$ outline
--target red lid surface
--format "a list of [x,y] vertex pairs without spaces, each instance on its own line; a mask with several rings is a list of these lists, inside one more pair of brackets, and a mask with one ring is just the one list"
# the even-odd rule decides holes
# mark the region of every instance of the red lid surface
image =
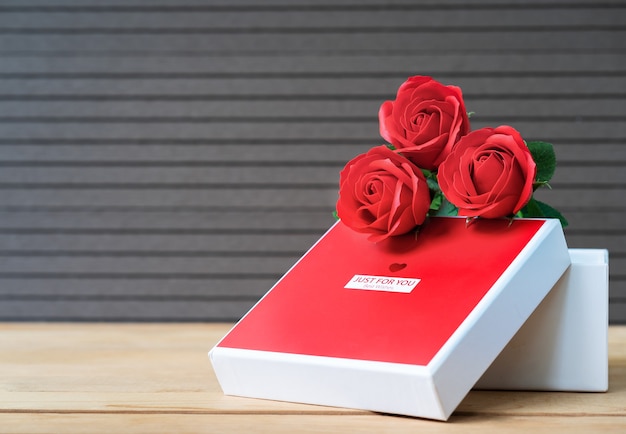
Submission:
[[[353,231],[339,222],[308,252],[234,328],[218,345],[224,347],[420,365],[426,366],[545,222],[541,220],[516,220],[509,226],[509,220],[479,220],[466,227],[464,218],[432,218],[422,228],[418,235],[410,234],[375,244],[367,241],[367,236]],[[405,279],[422,279],[410,293],[352,289],[346,289],[345,285],[357,274]]]

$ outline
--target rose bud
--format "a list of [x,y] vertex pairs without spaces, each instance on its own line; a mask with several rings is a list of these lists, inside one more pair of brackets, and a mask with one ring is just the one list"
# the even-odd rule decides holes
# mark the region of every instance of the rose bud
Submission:
[[337,214],[345,225],[358,232],[371,234],[369,240],[374,242],[383,240],[389,237],[408,233],[423,223],[430,206],[430,195],[427,182],[421,170],[404,157],[384,146],[378,146],[348,162],[340,174],[339,198],[337,204]]
[[395,101],[387,101],[382,104],[379,111],[379,127],[381,136],[390,143],[400,152],[419,167],[430,170],[435,170],[443,160],[447,157],[453,146],[461,137],[469,132],[469,121],[462,95],[461,89],[455,86],[446,86],[426,76],[415,76],[410,78],[400,86]]
[[459,215],[474,217],[496,218],[513,215],[522,209],[531,198],[533,193],[533,184],[536,173],[536,166],[531,154],[520,134],[510,126],[501,126],[496,128],[485,128],[477,130],[461,138],[445,161],[439,166],[438,179],[441,190],[447,199],[459,208]]

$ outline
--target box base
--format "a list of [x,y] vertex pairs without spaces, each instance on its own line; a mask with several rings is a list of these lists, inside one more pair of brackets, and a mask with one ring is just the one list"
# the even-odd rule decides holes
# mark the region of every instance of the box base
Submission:
[[600,249],[570,249],[571,266],[478,382],[475,389],[562,391],[602,392],[608,391],[608,251]]
[[[435,419],[446,420],[540,303],[570,265],[570,258],[560,224],[555,220],[519,219],[512,226],[506,221],[481,221],[467,229],[463,218],[434,218],[419,237],[409,236],[399,240],[385,250],[379,245],[373,245],[362,235],[338,225],[334,226],[211,351],[210,356],[218,379],[225,394],[358,409]],[[416,289],[409,293],[352,289],[345,286],[356,275],[368,274],[381,279],[399,259],[409,264],[395,280],[421,279]],[[474,255],[466,255],[474,248]]]

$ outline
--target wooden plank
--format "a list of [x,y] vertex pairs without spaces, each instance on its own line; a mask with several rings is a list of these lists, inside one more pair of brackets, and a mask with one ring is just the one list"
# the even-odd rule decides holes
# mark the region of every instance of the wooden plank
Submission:
[[471,75],[475,73],[489,73],[525,75],[548,73],[559,73],[565,75],[570,71],[579,71],[589,74],[618,75],[623,76],[626,72],[626,61],[617,53],[591,53],[577,55],[552,53],[543,54],[495,53],[443,53],[436,56],[429,54],[397,54],[384,56],[385,61],[381,63],[380,56],[366,55],[345,56],[341,55],[321,55],[239,56],[225,56],[218,58],[206,58],[201,56],[187,57],[183,63],[177,57],[145,57],[141,58],[127,57],[39,57],[5,58],[0,65],[0,76],[17,76],[34,72],[53,76],[57,74],[75,76],[103,73],[115,75],[136,74],[184,74],[190,76],[201,74],[208,77],[243,74],[279,74],[285,76],[303,74],[310,76],[333,74],[337,75],[358,73],[362,75],[373,74],[392,74],[396,76],[402,71],[410,71],[405,77],[416,71],[462,71],[460,75]]
[[559,173],[563,168],[563,163],[570,166],[591,164],[611,161],[615,162],[626,161],[626,148],[623,143],[619,144],[615,143],[611,144],[606,144],[596,140],[590,140],[586,144],[570,143],[566,144],[554,143],[554,148],[557,158],[558,167],[556,173]]
[[[225,38],[210,34],[183,34],[159,35],[155,32],[151,34],[82,34],[72,35],[44,34],[0,34],[0,50],[40,52],[99,52],[134,51],[151,52],[204,51],[252,52],[261,48],[268,51],[294,51],[303,52],[325,50],[387,51],[392,47],[418,46],[425,47],[434,52],[445,50],[474,50],[479,46],[481,50],[490,51],[507,47],[508,51],[526,52],[529,47],[540,47],[544,50],[567,51],[574,47],[580,50],[620,50],[626,48],[625,30],[616,29],[579,31],[565,30],[557,32],[547,29],[534,30],[530,32],[518,31],[503,32],[483,31],[469,32],[465,31],[447,32],[443,39],[440,32],[422,33],[418,30],[411,32],[391,32],[387,33],[353,32],[328,33],[312,32],[273,34],[269,33],[229,34]],[[407,71],[398,70],[395,77],[407,77]],[[416,70],[414,66],[409,73]]]
[[[336,163],[326,166],[313,165],[313,167],[301,165],[296,169],[295,164],[254,166],[248,167],[223,167],[158,167],[136,167],[131,171],[126,167],[76,167],[74,162],[68,167],[38,167],[38,161],[31,161],[32,167],[22,163],[19,167],[4,167],[0,172],[0,189],[12,188],[23,189],[37,188],[48,189],[65,188],[92,189],[126,187],[130,189],[147,189],[162,186],[168,188],[193,189],[217,188],[224,186],[254,188],[258,186],[277,185],[290,185],[308,188],[312,186],[323,187],[332,187],[338,184],[339,172],[343,166]],[[564,186],[585,184],[587,188],[626,185],[626,164],[617,163],[613,166],[591,163],[583,167],[560,167],[550,184],[557,190]],[[590,171],[598,172],[592,179],[587,176]],[[142,164],[150,165],[149,161]]]
[[[112,124],[116,127],[111,129],[111,123],[92,123],[80,122],[61,124],[57,123],[45,124],[32,122],[25,128],[26,123],[0,123],[0,135],[6,139],[48,139],[53,138],[58,140],[91,138],[132,140],[139,139],[196,139],[229,140],[234,139],[241,140],[274,139],[285,141],[301,139],[314,140],[318,139],[339,141],[343,138],[362,139],[371,143],[372,137],[379,137],[378,126],[375,122],[287,122],[286,118],[279,122],[263,123],[257,122],[209,123],[207,118],[193,123],[188,117],[185,122],[171,123],[163,123],[162,120],[147,123],[136,124],[123,121]],[[571,136],[583,137],[575,133],[587,131],[587,137],[606,136],[626,137],[626,132],[619,134],[619,124],[614,128],[609,122],[589,125],[592,130],[580,128],[580,131],[572,132]],[[562,132],[556,125],[553,132]]]
[[[8,300],[19,301],[23,304],[57,299],[66,301],[70,299],[88,301],[97,304],[102,300],[111,299],[127,300],[134,299],[157,299],[164,303],[169,301],[184,300],[191,302],[195,300],[215,301],[226,298],[233,300],[242,299],[241,309],[248,305],[249,300],[259,300],[276,282],[281,275],[270,275],[263,277],[244,275],[230,278],[186,275],[169,275],[166,279],[161,276],[133,275],[132,279],[126,275],[95,275],[90,277],[86,275],[72,276],[57,274],[47,274],[40,277],[35,273],[29,276],[11,277],[0,277],[0,301]],[[609,289],[611,304],[626,304],[626,279],[615,266],[615,258],[610,255],[610,269],[611,275]],[[29,307],[21,309],[21,316],[33,319],[37,316]],[[170,315],[165,314],[160,320],[166,321],[172,319]],[[61,318],[63,305],[55,305],[60,309],[57,318]],[[613,321],[623,322],[622,317],[611,317]],[[237,320],[240,316],[234,315],[227,320]],[[623,264],[623,255],[619,262]]]
[[[201,321],[235,321],[241,318],[270,287],[260,284],[256,286],[258,294],[244,295],[209,296],[180,294],[176,295],[172,292],[166,295],[134,295],[134,287],[128,282],[121,288],[111,285],[113,295],[107,296],[100,295],[90,296],[89,291],[81,291],[77,294],[68,296],[61,294],[26,296],[0,296],[0,316],[6,321],[126,321],[131,318],[135,321],[176,321],[180,322]],[[617,298],[612,298],[609,307],[609,319],[611,323],[622,324],[626,308],[626,285],[622,282],[611,286],[611,294],[617,294]],[[210,280],[202,281],[206,291],[219,292],[217,286]],[[124,288],[124,295],[115,295],[115,288],[120,292]]]
[[[111,299],[125,300],[136,299],[144,299],[159,300],[165,304],[169,301],[184,300],[191,302],[195,300],[215,301],[227,298],[233,300],[242,299],[241,309],[248,305],[249,300],[259,300],[280,278],[280,274],[263,276],[243,275],[229,278],[216,276],[170,274],[166,279],[162,276],[134,275],[85,275],[39,274],[35,273],[17,277],[0,277],[0,301],[8,300],[19,301],[24,304],[33,302],[70,299],[88,301],[97,304],[102,300]],[[611,304],[626,303],[626,277],[614,267],[615,258],[610,254],[610,276],[609,292]],[[23,318],[29,315],[34,320],[37,314],[30,312],[30,306],[23,306],[21,310]],[[165,314],[160,320],[166,321],[171,319],[170,315]],[[620,317],[612,317],[612,321],[625,322]],[[237,320],[239,316],[234,315],[227,320]],[[63,305],[57,305],[61,313]],[[623,255],[619,261],[623,265]],[[57,317],[62,318],[60,312]]]
[[[273,187],[246,188],[246,189],[227,187],[208,189],[189,190],[183,195],[175,188],[141,189],[112,189],[108,188],[89,190],[58,188],[53,193],[46,189],[7,189],[0,191],[0,197],[3,207],[54,206],[58,207],[89,206],[94,207],[137,206],[146,207],[201,206],[234,207],[238,206],[259,207],[326,207],[332,209],[337,199],[337,192],[334,184],[327,187],[307,189],[306,197],[302,194],[302,190],[296,187],[277,188]],[[537,191],[537,198],[549,203],[558,208],[574,203],[588,207],[600,207],[610,204],[620,204],[625,192],[626,187],[622,186],[603,190],[603,195],[598,195],[594,189],[568,188],[564,186],[556,193],[552,191]]]
[[[194,118],[187,116],[179,119],[171,119],[151,118],[138,123],[136,119],[118,118],[102,119],[98,122],[88,122],[94,119],[67,119],[63,122],[53,122],[43,123],[34,118],[28,121],[18,122],[14,119],[0,124],[0,134],[5,140],[20,139],[44,139],[69,140],[90,138],[109,139],[130,141],[139,139],[146,140],[180,140],[191,139],[200,140],[209,137],[213,140],[236,140],[274,139],[283,141],[303,139],[308,140],[335,140],[340,144],[342,139],[361,140],[371,144],[373,139],[379,137],[378,125],[374,116],[368,120],[351,122],[325,118],[291,119],[244,119],[228,122],[224,120],[214,122],[209,118]],[[547,119],[543,118],[518,120],[513,118],[499,116],[473,121],[473,128],[478,128],[496,123],[511,123],[526,136],[527,140],[566,141],[587,142],[600,138],[600,141],[623,141],[626,137],[626,123],[620,120],[613,121],[601,120],[578,122],[574,120]]]
[[[281,257],[298,255],[305,252],[319,237],[322,233],[297,234],[286,231],[261,235],[247,233],[242,227],[240,236],[233,232],[216,235],[205,235],[200,231],[178,232],[173,230],[160,234],[136,234],[130,229],[127,234],[99,230],[97,235],[86,235],[79,233],[55,234],[55,230],[26,233],[11,235],[0,235],[2,246],[0,253],[3,262],[7,261],[7,256],[21,257],[42,256],[41,261],[45,261],[46,257],[55,255],[72,257],[81,256],[77,262],[89,256],[96,258],[111,256],[122,258],[128,256],[165,257],[189,258],[191,262],[213,261],[216,256],[224,256],[223,261],[233,261],[240,257],[253,262],[258,257],[276,255]],[[590,233],[567,228],[566,233],[569,246],[573,248],[606,248],[613,247],[612,252],[624,254],[624,234],[618,230],[611,232],[598,230]]]
[[114,12],[103,11],[89,12],[81,10],[74,12],[4,11],[0,16],[0,26],[6,32],[11,30],[25,32],[30,29],[33,33],[53,33],[52,29],[92,32],[102,29],[119,31],[130,30],[135,31],[154,29],[162,29],[169,31],[196,29],[236,28],[247,29],[269,28],[274,29],[321,29],[344,27],[348,29],[368,27],[385,28],[424,28],[461,27],[471,29],[488,27],[497,23],[498,27],[520,27],[539,28],[550,26],[555,29],[574,26],[584,29],[591,26],[610,26],[623,25],[624,21],[619,9],[601,9],[592,7],[572,9],[566,7],[556,8],[539,15],[530,5],[528,9],[483,9],[477,10],[457,8],[452,10],[432,9],[425,8],[411,11],[395,9],[365,10],[338,10],[331,14],[326,11],[309,10],[299,11],[291,9],[220,11],[146,11],[142,13]]
[[[280,118],[309,117],[331,117],[338,120],[360,118],[369,119],[375,123],[380,105],[384,99],[367,101],[356,99],[330,99],[322,101],[257,101],[253,100],[231,101],[153,101],[0,101],[0,119],[31,118],[61,119],[66,118],[116,118],[125,117],[130,119],[159,118],[185,118],[208,117],[217,119],[234,118],[244,118],[248,119],[274,117]],[[475,101],[469,98],[465,99],[466,106],[474,113],[473,118],[505,116],[522,118],[529,117],[559,118],[568,117],[579,120],[604,118],[609,119],[624,118],[620,110],[626,103],[626,94],[619,98],[595,99],[592,104],[588,99],[557,98],[522,100],[513,97],[501,100]]]
[[[169,0],[155,0],[148,2],[144,0],[129,0],[121,4],[116,0],[66,0],[62,1],[36,0],[9,0],[2,10],[35,12],[43,10],[48,11],[94,11],[98,12],[107,11],[144,12],[155,11],[196,11],[251,10],[255,11],[266,10],[359,10],[380,9],[381,0],[363,0],[357,3],[352,0],[338,0],[322,2],[315,0],[214,0],[209,3],[204,0],[188,0],[183,4],[178,4]],[[460,8],[465,10],[478,9],[521,9],[536,8],[542,10],[558,8],[585,8],[594,7],[594,3],[587,0],[552,0],[548,2],[530,2],[523,0],[510,0],[504,4],[497,0],[483,0],[476,2],[459,4],[457,0],[422,0],[418,6],[411,0],[396,0],[384,3],[387,8],[404,10],[441,9],[447,10]],[[601,3],[601,8],[622,8],[621,0],[606,0]]]
[[202,206],[229,207],[236,206],[259,207],[332,207],[338,198],[335,186],[325,189],[308,189],[306,196],[302,194],[302,189],[295,187],[277,188],[255,188],[251,189],[229,188],[208,189],[188,191],[183,195],[178,189],[161,189],[141,190],[141,194],[132,190],[124,190],[106,189],[90,191],[84,191],[68,189],[56,189],[53,194],[47,189],[31,189],[27,190],[9,189],[0,191],[0,202],[4,207],[19,206],[63,206],[67,207],[78,206],[164,206],[168,207],[179,206]]
[[[26,302],[59,299],[90,300],[95,304],[105,299],[132,300],[149,299],[166,303],[170,300],[182,299],[191,302],[199,300],[210,301],[228,300],[241,302],[239,309],[243,309],[252,300],[258,300],[274,285],[280,276],[263,277],[247,275],[229,277],[210,277],[171,275],[165,279],[161,276],[128,278],[121,276],[89,276],[65,277],[60,275],[40,277],[32,275],[18,278],[0,277],[0,300],[19,300]],[[37,315],[28,308],[21,310],[22,317],[29,315],[32,319]],[[159,320],[167,321],[172,316],[167,314]],[[234,315],[228,320],[236,320],[240,316]],[[54,305],[59,308],[62,313],[62,306]]]
[[[223,247],[224,251],[207,249],[202,250],[194,246],[183,246],[187,250],[173,248],[166,242],[176,237],[161,236],[148,238],[153,242],[151,249],[146,249],[138,236],[117,237],[99,237],[105,241],[110,238],[115,240],[95,248],[98,237],[91,237],[95,240],[82,249],[76,236],[56,237],[66,242],[55,242],[55,238],[50,236],[53,247],[27,244],[31,236],[25,236],[24,244],[14,249],[1,251],[0,272],[3,281],[15,278],[36,280],[40,276],[58,279],[87,279],[121,277],[151,279],[175,277],[211,280],[231,275],[234,280],[238,276],[248,279],[247,275],[255,276],[262,272],[278,277],[318,238],[311,235],[312,241],[305,240],[286,251],[273,250],[273,243],[259,243],[257,254],[251,249],[242,252],[240,247]],[[622,270],[626,267],[623,236],[607,237],[569,234],[567,238],[570,248],[608,248],[611,253],[611,277],[619,280],[623,278]],[[289,237],[275,236],[276,242]],[[130,248],[135,240],[138,247]],[[69,243],[70,248],[64,248]]]
[[[624,323],[624,311],[626,308],[626,276],[622,274],[610,279],[609,290],[609,317],[612,322],[617,323]],[[610,261],[612,267],[613,261]]]
[[[171,274],[167,277],[135,274],[128,278],[129,272],[124,275],[79,275],[73,276],[49,273],[41,277],[37,275],[13,277],[0,277],[0,298],[7,300],[38,301],[51,299],[98,300],[150,299],[154,301],[180,300],[229,300],[233,301],[242,300],[247,303],[251,299],[257,300],[273,287],[281,275],[250,275],[222,276]],[[162,320],[167,320],[167,314]]]
[[[330,187],[338,185],[340,166],[333,164],[329,166],[313,165],[313,167],[286,163],[282,165],[268,164],[260,166],[237,167],[236,161],[229,167],[224,165],[211,167],[137,167],[131,171],[122,167],[88,167],[84,168],[72,167],[57,168],[53,167],[39,168],[7,168],[7,173],[0,172],[0,189],[11,188],[43,188],[47,189],[66,188],[95,188],[123,186],[129,183],[128,188],[152,188],[151,184],[174,188],[194,190],[195,189],[217,188],[221,186],[254,188],[265,185],[316,187]],[[611,178],[611,173],[604,175]],[[617,175],[612,177],[617,181]]]
[[[46,210],[0,211],[0,233],[5,234],[36,235],[38,231],[47,230],[51,233],[66,231],[77,234],[87,234],[90,230],[114,232],[132,234],[140,234],[176,232],[181,235],[185,232],[198,236],[204,232],[228,235],[237,235],[236,231],[241,231],[242,237],[259,236],[259,232],[275,233],[276,231],[289,232],[294,236],[296,231],[321,234],[335,222],[332,212],[332,208],[299,210],[292,208],[278,208],[252,209],[186,210],[174,208],[168,210],[158,209],[141,210],[132,207],[128,209]],[[615,212],[609,215],[609,224],[617,224],[622,214]],[[222,245],[225,240],[214,240],[215,245]]]
[[[0,235],[33,236],[40,234],[52,235],[56,233],[78,235],[99,234],[154,235],[171,233],[200,235],[212,234],[237,235],[237,230],[245,237],[264,232],[275,233],[279,231],[293,235],[296,231],[321,234],[334,223],[332,204],[327,207],[318,209],[309,208],[304,210],[293,207],[256,209],[250,208],[237,209],[236,207],[217,209],[164,208],[160,207],[143,209],[135,207],[124,208],[116,207],[112,209],[90,207],[66,209],[39,207],[9,211],[0,209]],[[617,231],[623,229],[623,204],[619,203],[612,208],[599,209],[565,206],[562,210],[569,221],[568,234],[575,232],[598,233],[605,231]],[[226,240],[221,240],[219,245]]]
[[[318,78],[312,77],[302,78],[285,76],[281,78],[242,78],[232,77],[199,79],[195,78],[184,79],[115,77],[107,79],[63,77],[29,78],[5,78],[0,81],[0,100],[61,100],[65,101],[86,100],[131,100],[174,101],[251,99],[278,100],[290,97],[300,101],[308,98],[331,99],[353,98],[382,100],[394,97],[394,91],[407,77],[378,77],[374,78],[346,77]],[[475,101],[509,97],[532,98],[558,97],[598,99],[624,95],[621,91],[626,85],[626,76],[604,76],[600,79],[591,80],[587,77],[566,76],[556,77],[463,77],[459,76],[449,77],[444,73],[436,78],[448,83],[454,83],[462,88],[465,96]],[[124,56],[142,58],[151,54],[132,52]],[[192,54],[181,53],[175,58],[184,63]],[[219,56],[219,54],[203,53],[205,57]],[[160,58],[167,58],[168,54],[156,54]],[[411,74],[420,74],[424,72],[416,69]],[[5,57],[10,57],[12,53],[1,53]],[[19,53],[12,56],[20,57]]]
[[545,189],[537,191],[535,195],[537,199],[547,202],[558,209],[575,204],[579,206],[590,207],[595,207],[610,206],[614,204],[621,206],[621,198],[626,197],[626,187],[622,186],[618,186],[610,188],[602,189],[601,196],[596,189],[578,188],[570,188],[567,186],[560,186],[558,191]]
[[[608,185],[611,188],[626,184],[626,162],[623,163],[614,161],[615,166],[611,166],[604,164],[595,165],[591,162],[585,166],[569,167],[559,167],[559,169],[555,174],[550,184],[556,189],[564,185],[571,184],[578,185],[585,184],[590,188],[596,186],[600,189],[604,188]],[[588,175],[590,171],[594,171],[594,177],[589,177]]]
[[[26,324],[2,324],[2,347],[6,349],[3,362],[13,375],[7,377],[6,388],[0,395],[3,410],[27,409],[43,412],[68,410],[118,413],[124,410],[131,412],[159,412],[165,403],[186,402],[180,407],[192,412],[255,413],[292,412],[299,414],[307,411],[330,412],[341,410],[262,400],[247,399],[222,396],[203,347],[208,351],[231,328],[232,324]],[[616,326],[608,330],[611,390],[607,393],[524,393],[472,391],[460,405],[458,415],[471,413],[487,417],[525,415],[533,413],[581,417],[580,405],[585,404],[585,413],[608,416],[623,412],[624,383],[624,327]],[[130,388],[124,372],[134,372],[135,381]],[[100,356],[101,370],[94,370],[94,360]],[[61,399],[46,390],[63,394],[67,400]],[[180,370],[181,363],[191,369]],[[159,396],[168,397],[172,400],[161,400]],[[68,351],[75,356],[68,360]],[[205,396],[198,401],[193,396]],[[162,376],[166,371],[173,376]]]
[[[67,163],[70,167],[39,167],[38,161],[23,164],[18,168],[8,167],[0,171],[0,192],[7,189],[22,190],[40,189],[45,190],[69,189],[90,190],[113,189],[141,190],[160,189],[175,189],[189,191],[228,188],[247,188],[251,189],[264,188],[299,187],[303,189],[323,189],[337,187],[341,166],[334,164],[330,166],[298,167],[297,172],[294,167],[275,166],[251,167],[159,167],[158,163],[151,167],[135,167],[131,172],[122,162],[115,168],[115,162],[107,162],[114,167],[94,167],[76,168],[75,162]],[[561,167],[550,183],[553,189],[558,191],[565,188],[604,189],[622,189],[626,184],[626,163],[612,166],[590,164],[584,167]],[[589,179],[586,175],[591,171],[598,172],[597,176]],[[143,165],[151,165],[144,161]]]
[[[201,321],[232,321],[242,317],[257,301],[257,297],[243,298],[235,298],[234,300],[202,299],[195,297],[184,298],[156,297],[157,300],[124,298],[110,300],[102,297],[94,299],[85,298],[81,299],[67,299],[57,296],[43,299],[27,300],[11,300],[3,299],[0,305],[0,316],[6,321],[126,321],[131,318],[135,321],[155,322],[160,321],[194,322]],[[206,290],[211,290],[209,285]]]
[[215,433],[228,433],[235,429],[251,433],[312,433],[333,431],[339,433],[349,433],[357,430],[382,432],[388,429],[397,434],[420,432],[427,434],[450,432],[462,432],[470,434],[485,434],[506,432],[515,433],[525,433],[531,431],[538,434],[550,434],[556,429],[565,429],[572,434],[593,432],[620,433],[626,425],[626,418],[613,416],[589,418],[576,417],[532,416],[517,416],[508,418],[497,418],[491,422],[476,423],[475,418],[471,416],[452,417],[451,421],[462,425],[462,430],[451,424],[443,424],[432,421],[387,417],[375,414],[330,416],[320,415],[284,415],[280,414],[246,415],[233,414],[221,415],[191,414],[177,415],[175,419],[170,415],[160,414],[155,415],[101,414],[92,415],[76,414],[26,414],[12,413],[1,420],[17,434],[24,433],[33,434],[47,432],[43,427],[47,427],[70,434],[77,433],[99,433],[99,427],[131,433],[158,432],[173,426],[180,434],[208,432]]
[[622,299],[618,301],[612,301],[609,307],[609,317],[613,323],[619,324],[623,324],[625,322],[624,318],[626,318],[626,302],[622,296]]
[[[355,156],[383,143],[383,139],[379,135],[361,140],[331,140],[327,142],[320,140],[282,140],[278,143],[269,138],[252,144],[255,139],[225,141],[199,138],[193,145],[184,140],[170,139],[146,139],[145,144],[140,138],[138,143],[129,140],[111,141],[88,138],[71,140],[69,144],[60,139],[47,138],[35,139],[0,139],[0,157],[3,167],[0,176],[9,173],[18,174],[22,167],[28,167],[28,171],[48,171],[52,175],[61,168],[79,170],[81,166],[71,166],[77,162],[88,163],[101,162],[112,166],[116,161],[123,165],[135,162],[163,167],[168,163],[172,167],[181,167],[186,162],[206,163],[216,167],[229,165],[257,163],[261,165],[268,163],[276,164],[308,163],[312,166],[328,165],[340,168]],[[591,138],[588,143],[553,143],[559,165],[556,174],[587,165],[617,164],[626,160],[626,147],[621,143],[604,142]],[[46,162],[56,163],[44,168]]]
[[[322,141],[341,144],[344,140],[350,143],[361,142],[369,144],[376,140],[380,142],[376,118],[337,119],[332,117],[236,118],[223,118],[186,116],[178,118],[171,117],[129,118],[112,116],[104,118],[84,117],[62,118],[47,117],[43,118],[0,118],[0,134],[4,134],[5,140],[28,140],[53,139],[58,141],[99,139],[116,141],[153,140],[183,141],[188,140],[200,141],[209,136],[213,142],[222,140],[246,142],[250,140],[277,141]],[[488,126],[508,124],[513,126],[524,135],[526,140],[542,140],[554,143],[567,142],[623,142],[626,136],[626,125],[620,117],[578,119],[574,117],[561,117],[557,118],[504,116],[495,116],[475,118],[472,124],[474,129]]]
[[[75,249],[74,252],[61,249],[57,250],[51,249],[42,250],[21,249],[9,255],[5,254],[0,257],[0,276],[7,278],[14,276],[58,274],[60,277],[76,275],[83,276],[116,274],[123,275],[145,275],[153,277],[173,275],[194,275],[207,278],[224,276],[251,275],[282,275],[311,244],[303,245],[299,249],[278,253],[271,251],[257,253],[229,254],[227,247],[222,255],[219,251],[199,251],[187,250],[184,255],[180,250],[158,250],[159,254],[141,249],[132,250],[121,248],[115,249]],[[612,263],[618,276],[625,264],[623,256],[626,252],[622,248],[612,251],[620,256],[612,258]],[[603,241],[600,245],[605,248],[618,245],[624,246],[624,235],[611,242],[596,236],[592,241]],[[567,244],[571,247],[598,247],[580,242],[574,237],[570,237]]]
[[[162,301],[184,301],[186,296],[199,296],[205,299],[242,296],[258,298],[272,286],[266,283],[277,281],[297,260],[300,255],[272,257],[272,253],[265,253],[265,259],[224,255],[221,261],[213,256],[202,260],[201,255],[185,258],[166,252],[157,258],[133,252],[129,255],[90,255],[88,251],[78,260],[73,256],[61,252],[57,255],[43,255],[15,256],[8,260],[2,256],[0,263],[0,279],[3,283],[2,296],[12,298],[24,296],[24,300],[37,300],[32,296],[45,296],[50,299],[62,299],[71,295],[79,299],[86,298],[96,301],[112,297],[131,298],[141,295],[158,297]],[[626,300],[626,276],[623,272],[626,261],[623,253],[610,252],[610,290],[612,298]],[[159,279],[179,281],[203,281],[207,292],[199,293],[194,285],[189,284],[190,289],[184,293],[179,293],[172,284],[149,288],[131,283],[136,280],[155,282]],[[102,280],[106,281],[118,290],[111,292],[95,293],[90,284]],[[71,288],[62,288],[59,292],[47,289],[44,278],[56,282],[54,286],[57,290],[61,282],[71,283]],[[111,283],[115,280],[127,279],[128,283]],[[129,292],[119,292],[125,287]],[[160,263],[161,267],[155,267],[154,263]]]
[[[568,246],[572,248],[606,248],[612,253],[622,255],[626,252],[625,244],[626,238],[626,233],[622,230],[618,230],[613,232],[597,230],[593,233],[589,234],[572,232],[572,234],[566,230],[566,234]],[[615,271],[623,269],[618,267]]]
[[364,411],[223,396],[205,353],[198,348],[210,349],[233,324],[32,324],[3,324],[0,335],[0,343],[5,350],[3,362],[7,380],[0,394],[1,408],[0,419],[6,431],[18,433],[61,432],[71,433],[100,432],[234,432],[384,432],[413,433],[467,432],[472,433],[527,432],[548,433],[556,431],[620,433],[626,426],[624,411],[624,328],[613,326],[609,331],[610,390],[606,393],[560,393],[471,391],[463,401],[448,423],[378,414]]
[[112,255],[92,257],[85,255],[80,257],[70,256],[49,256],[45,257],[31,256],[18,257],[14,256],[0,258],[0,276],[22,275],[30,273],[87,274],[121,274],[130,273],[154,275],[161,275],[166,278],[170,274],[194,274],[211,276],[252,274],[253,275],[282,275],[295,263],[299,255],[274,257],[267,254],[261,255],[234,257],[229,257],[225,255],[215,255],[204,257],[200,255],[189,257],[161,257]]
[[[266,207],[332,207],[338,198],[335,183],[325,186],[308,188],[306,197],[302,197],[302,189],[292,186],[247,186],[247,188],[238,188],[226,185],[213,188],[190,189],[182,196],[177,189],[160,186],[146,189],[113,189],[108,186],[91,190],[64,188],[55,189],[54,194],[44,188],[31,188],[27,189],[9,188],[0,191],[1,204],[5,207],[45,206],[97,206],[101,207],[112,206],[201,206],[209,204],[220,207],[229,206]],[[557,207],[567,206],[574,203],[585,206],[603,206],[609,204],[620,204],[625,192],[626,186],[618,185],[604,190],[600,197],[595,190],[578,186],[574,188],[564,185],[558,188],[558,192],[546,190],[537,191],[536,197]]]
[[232,260],[238,256],[248,256],[250,261],[261,256],[282,255],[303,253],[322,235],[321,231],[313,229],[291,231],[287,229],[272,230],[264,228],[257,229],[252,231],[246,226],[228,230],[213,228],[207,230],[197,229],[171,229],[157,230],[124,228],[120,230],[95,229],[79,230],[53,228],[49,230],[39,230],[30,228],[11,234],[0,234],[1,251],[10,252],[18,256],[19,252],[65,252],[68,256],[75,252],[91,252],[95,256],[109,252],[116,252],[123,257],[125,252],[132,252],[136,255],[154,256],[163,255],[179,256],[183,258],[188,257],[193,260],[204,257],[203,261],[213,261],[215,256],[223,255],[225,260]]
[[[11,162],[79,162],[118,161],[122,164],[134,161],[177,164],[194,161],[212,163],[215,167],[245,163],[274,164],[282,163],[286,165],[296,162],[301,166],[304,162],[317,166],[325,164],[341,167],[353,157],[382,142],[381,138],[372,137],[366,142],[344,143],[316,141],[291,141],[278,144],[271,140],[254,144],[249,142],[213,142],[209,139],[199,140],[197,144],[187,145],[183,143],[177,144],[175,140],[169,141],[164,144],[134,144],[130,141],[117,144],[91,144],[89,139],[78,139],[76,144],[64,145],[52,143],[46,144],[18,144],[8,139],[5,145],[0,145],[0,159],[6,170],[11,169]],[[623,147],[609,144],[605,151],[605,145],[596,145],[597,151],[593,155],[611,155],[613,151],[620,152]]]
[[568,230],[591,231],[612,231],[624,229],[622,203],[614,204],[613,210],[605,204],[605,208],[599,208],[591,207],[587,209],[564,207],[563,210],[570,224]]
[[[19,272],[19,267],[27,263],[41,264],[42,271],[49,268],[56,270],[72,262],[96,262],[100,259],[104,265],[122,263],[128,257],[127,270],[133,270],[134,259],[138,258],[137,267],[151,267],[163,257],[164,271],[171,267],[178,269],[221,270],[228,273],[229,267],[240,268],[245,272],[256,272],[265,261],[281,263],[288,261],[293,262],[317,240],[321,234],[298,235],[287,232],[264,235],[246,234],[238,235],[187,235],[174,232],[160,235],[108,234],[103,231],[102,235],[82,235],[78,234],[56,235],[45,234],[35,235],[0,235],[2,243],[0,271],[9,272],[14,261],[20,262],[13,271]],[[609,235],[599,231],[591,234],[579,233],[567,230],[568,245],[572,248],[606,248],[613,246],[612,253],[624,255],[626,251],[623,246],[624,236],[619,231]],[[97,272],[96,268],[88,267],[84,269]],[[226,239],[221,245],[216,243]],[[221,262],[230,263],[222,266]],[[207,245],[208,241],[215,244]]]

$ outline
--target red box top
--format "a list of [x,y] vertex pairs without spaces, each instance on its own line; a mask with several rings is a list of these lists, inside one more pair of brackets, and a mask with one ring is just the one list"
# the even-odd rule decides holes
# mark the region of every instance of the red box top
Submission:
[[[509,225],[509,220],[479,220],[467,227],[464,218],[431,218],[418,233],[392,238],[377,244],[367,241],[367,236],[353,231],[340,222],[331,228],[233,329],[218,345],[223,347],[421,365],[426,366],[545,222],[541,220],[515,220]],[[391,279],[421,280],[410,293],[344,288],[355,275],[380,276]]]

